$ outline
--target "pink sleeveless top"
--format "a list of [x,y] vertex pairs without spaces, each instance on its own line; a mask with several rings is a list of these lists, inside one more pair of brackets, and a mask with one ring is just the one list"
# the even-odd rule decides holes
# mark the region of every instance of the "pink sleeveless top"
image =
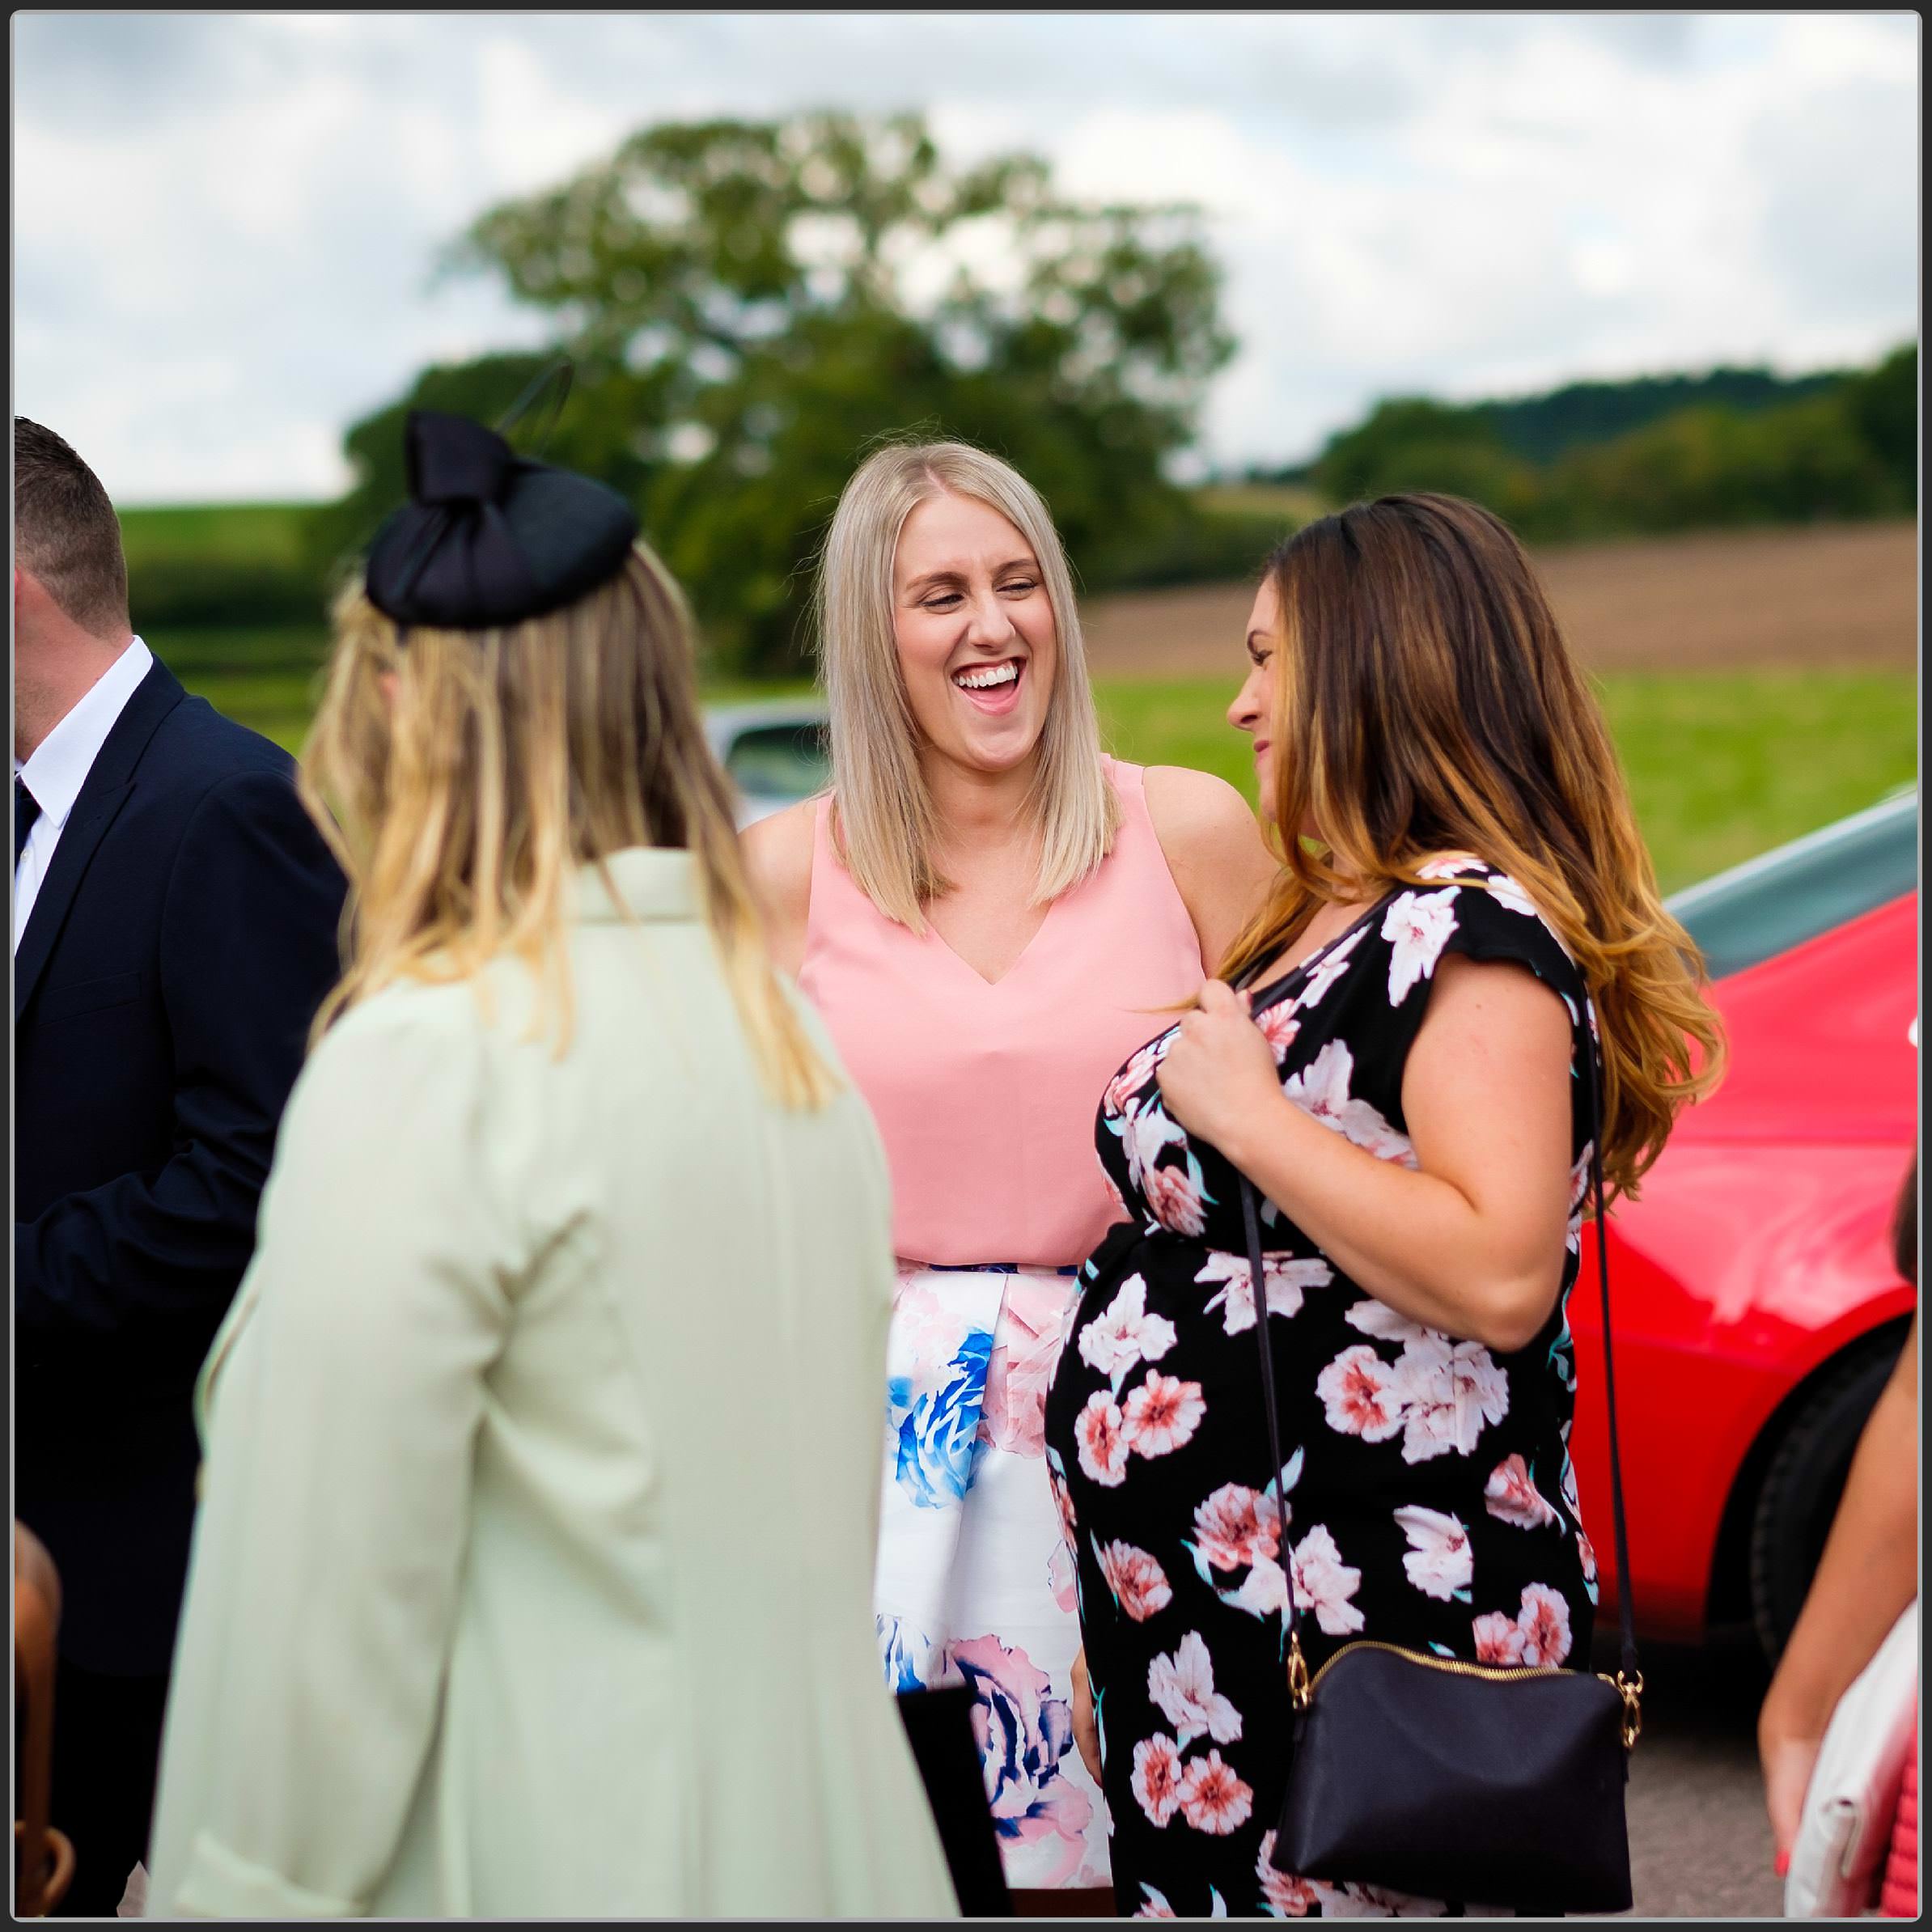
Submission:
[[824,1018],[851,1077],[874,1114],[887,1152],[894,1196],[896,1251],[904,1260],[953,1265],[1003,1262],[1062,1268],[1083,1262],[1121,1210],[1095,1156],[1095,1121],[1104,1087],[1131,1053],[1176,1019],[1159,1009],[1192,998],[1205,976],[1194,926],[1171,876],[1146,809],[1142,767],[1104,761],[1123,810],[1114,849],[1095,873],[1054,900],[1030,944],[1001,980],[989,984],[930,928],[918,936],[883,915],[854,882],[833,850],[829,798],[819,800],[805,951],[799,984]]

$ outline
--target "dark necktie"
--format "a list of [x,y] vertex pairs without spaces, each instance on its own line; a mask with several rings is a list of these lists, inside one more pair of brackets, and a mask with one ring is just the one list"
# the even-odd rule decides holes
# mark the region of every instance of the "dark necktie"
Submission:
[[40,815],[40,804],[19,775],[15,773],[14,782],[15,862],[17,869],[32,828]]

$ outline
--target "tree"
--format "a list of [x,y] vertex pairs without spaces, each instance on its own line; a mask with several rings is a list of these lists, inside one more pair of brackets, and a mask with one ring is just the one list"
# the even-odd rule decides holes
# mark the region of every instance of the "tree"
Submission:
[[[549,312],[578,366],[577,386],[550,452],[604,477],[637,500],[649,535],[690,592],[718,655],[746,672],[778,671],[799,661],[806,574],[839,491],[869,443],[904,431],[964,437],[1006,455],[1042,490],[1084,573],[1105,578],[1138,546],[1159,543],[1194,513],[1162,466],[1191,441],[1206,380],[1232,350],[1217,315],[1219,278],[1190,207],[1076,204],[1056,193],[1043,160],[1015,154],[961,169],[943,161],[918,116],[873,120],[825,112],[770,122],[719,121],[651,127],[561,187],[489,210],[447,256],[450,271],[498,274],[517,299]],[[348,447],[363,477],[345,522],[373,508],[400,404],[352,430]],[[500,409],[529,358],[498,358],[421,378],[409,401],[480,383]]]
[[1427,490],[1465,497],[1483,502],[1506,518],[1519,515],[1534,498],[1536,470],[1507,449],[1493,424],[1476,408],[1447,405],[1425,397],[1396,397],[1380,401],[1361,425],[1332,437],[1311,470],[1312,481],[1331,501],[1341,504],[1401,491]]

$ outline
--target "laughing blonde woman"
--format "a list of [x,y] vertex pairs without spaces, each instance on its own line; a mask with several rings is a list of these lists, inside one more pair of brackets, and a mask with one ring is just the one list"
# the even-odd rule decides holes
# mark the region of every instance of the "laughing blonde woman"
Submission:
[[1088,1909],[1109,1897],[1104,1801],[1071,1745],[1076,1574],[1045,1461],[1042,1405],[1077,1294],[1074,1270],[1123,1210],[1094,1158],[1091,1121],[1104,1086],[1160,1010],[1189,998],[1259,903],[1274,871],[1252,815],[1232,787],[1197,771],[1127,765],[1102,753],[1068,566],[1045,504],[1010,466],[964,444],[887,447],[852,477],[831,525],[820,583],[820,653],[830,708],[833,781],[828,794],[759,823],[746,836],[779,958],[816,1006],[880,1128],[891,1172],[899,1270],[888,1367],[887,1449],[875,1604],[888,1679],[901,1690],[964,1676],[979,1699],[985,1768],[1010,1880],[1023,1908]]
[[876,1401],[892,1285],[883,1164],[869,1121],[764,951],[720,774],[701,735],[682,601],[620,498],[586,479],[524,461],[475,424],[417,413],[408,431],[412,491],[347,600],[304,776],[354,885],[354,952],[287,1112],[262,1209],[258,1252],[201,1379],[205,1485],[166,1731],[150,1896],[167,1916],[545,1918],[937,1917],[957,1910],[916,1766],[877,1672],[866,1587],[876,1510]]

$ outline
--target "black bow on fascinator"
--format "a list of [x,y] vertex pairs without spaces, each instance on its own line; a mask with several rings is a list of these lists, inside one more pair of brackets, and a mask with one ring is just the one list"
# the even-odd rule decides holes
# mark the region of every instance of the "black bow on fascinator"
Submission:
[[[630,504],[606,485],[577,473],[517,455],[504,436],[464,417],[417,409],[409,413],[404,432],[409,501],[379,527],[367,553],[365,584],[371,603],[399,625],[472,630],[507,625],[564,607],[616,574],[640,531]],[[553,369],[523,399],[556,375]]]

